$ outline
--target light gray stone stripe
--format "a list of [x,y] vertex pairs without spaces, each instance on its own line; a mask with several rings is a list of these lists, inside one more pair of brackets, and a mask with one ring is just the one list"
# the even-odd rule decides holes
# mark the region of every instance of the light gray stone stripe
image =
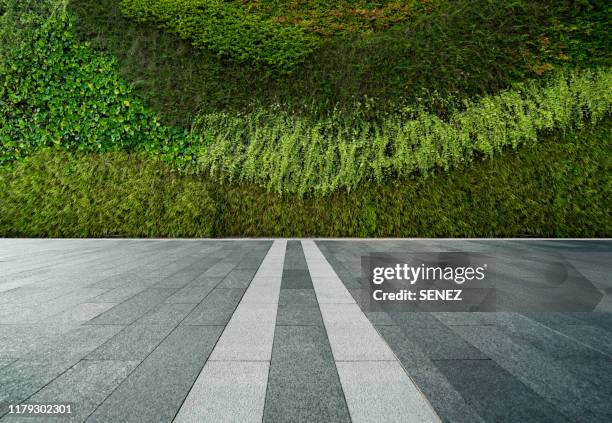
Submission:
[[272,245],[200,374],[177,415],[174,422],[188,422],[261,422],[263,417],[268,376],[270,365],[286,245],[286,240],[276,240]]
[[313,240],[303,240],[302,245],[332,351],[352,421],[357,423],[378,421],[393,422],[441,422],[439,418],[423,394],[409,377],[389,347],[363,313]]

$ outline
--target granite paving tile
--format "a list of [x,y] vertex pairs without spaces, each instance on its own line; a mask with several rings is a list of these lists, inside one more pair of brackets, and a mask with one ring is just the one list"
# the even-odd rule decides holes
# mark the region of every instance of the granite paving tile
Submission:
[[350,418],[325,331],[322,326],[315,327],[301,326],[283,327],[277,326],[274,342],[274,347],[269,376],[264,418],[264,422],[350,422]]
[[456,326],[452,329],[488,356],[497,364],[531,390],[552,404],[564,414],[574,420],[580,421],[597,420],[597,416],[606,415],[607,408],[597,408],[600,403],[605,400],[597,389],[580,378],[575,377],[557,361],[552,360],[530,345],[518,343],[497,328],[490,326]]
[[279,304],[284,305],[298,305],[318,307],[318,303],[313,289],[286,289],[282,288],[284,285],[281,285],[280,295],[279,300]]
[[250,270],[240,269],[234,269],[227,275],[219,285],[220,288],[247,288],[251,282],[255,273],[254,269]]
[[75,329],[51,338],[46,342],[39,345],[24,356],[24,359],[31,360],[45,360],[50,358],[72,361],[78,361],[87,355],[122,330],[124,326],[118,325],[101,325],[97,326],[89,325],[83,325]]
[[85,358],[89,360],[107,360],[140,361],[144,360],[148,354],[156,348],[173,329],[175,325],[141,325],[135,324],[127,327],[103,344],[90,353]]
[[353,423],[383,421],[387,423],[424,422],[440,422],[439,418],[424,396],[410,380],[398,361],[348,361],[344,362],[336,362],[338,372]]
[[219,337],[223,328],[212,326],[179,326],[137,367],[89,417],[87,422],[99,422],[120,421],[126,423],[132,422],[165,423],[172,421],[187,395]]
[[476,411],[450,383],[435,365],[432,363],[407,368],[407,373],[427,398],[437,413],[444,422],[455,423],[484,423],[485,421]]
[[208,361],[205,366],[176,417],[173,423],[213,423],[224,422],[261,423],[264,407],[266,387],[268,376],[269,363],[265,361],[261,362],[246,362]]
[[176,292],[176,289],[162,289],[150,288],[132,297],[93,319],[88,323],[97,325],[120,324],[126,325],[133,322],[143,315],[158,304],[162,302]]
[[217,285],[211,283],[210,285],[194,286],[187,286],[178,290],[178,291],[166,299],[167,303],[196,304],[198,304],[204,300],[215,287]]
[[71,404],[71,414],[58,416],[47,415],[39,417],[29,416],[19,418],[9,414],[3,421],[14,423],[18,422],[83,422],[95,409],[128,375],[138,364],[138,362],[103,360],[105,361],[91,361],[87,360],[79,362],[27,400],[23,404]]
[[9,404],[18,404],[25,400],[38,391],[73,365],[72,361],[45,359],[47,360],[18,360],[11,364],[0,369],[0,407],[0,417],[4,416],[9,410]]
[[198,305],[191,312],[182,323],[184,325],[226,325],[244,294],[245,289],[215,289]]
[[484,420],[492,422],[512,422],[523,423],[528,421],[547,422],[570,422],[570,420],[544,399],[525,386],[515,377],[491,360],[439,360],[434,362],[436,366],[444,376],[461,395],[476,411]]
[[276,322],[277,326],[296,325],[318,326],[323,324],[319,309],[317,306],[298,304],[280,304],[278,307],[278,313]]
[[134,322],[140,325],[166,325],[177,326],[194,308],[196,304],[183,303],[161,303]]

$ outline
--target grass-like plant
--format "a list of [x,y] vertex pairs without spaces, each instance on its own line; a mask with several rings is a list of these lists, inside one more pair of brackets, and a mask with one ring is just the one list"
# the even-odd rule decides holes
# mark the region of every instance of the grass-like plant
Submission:
[[465,110],[453,112],[446,121],[425,111],[406,111],[412,118],[390,117],[379,123],[331,118],[314,121],[277,112],[256,114],[244,117],[219,114],[201,116],[196,122],[194,135],[199,134],[200,152],[196,151],[199,168],[219,179],[258,183],[273,191],[302,194],[309,192],[327,194],[338,189],[353,190],[368,181],[419,173],[427,174],[436,169],[446,169],[483,157],[490,158],[504,149],[537,143],[539,133],[556,129],[566,130],[582,126],[585,122],[597,123],[610,113],[612,106],[612,71],[608,69],[564,72],[545,82],[532,82],[518,85],[513,89],[466,104]]

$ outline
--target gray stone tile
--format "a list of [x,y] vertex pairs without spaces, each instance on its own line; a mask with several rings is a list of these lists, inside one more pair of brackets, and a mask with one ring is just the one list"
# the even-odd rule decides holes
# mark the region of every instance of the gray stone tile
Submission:
[[223,279],[223,277],[213,277],[201,275],[195,279],[184,288],[199,287],[209,287],[216,288]]
[[324,328],[320,327],[277,327],[274,342],[274,348],[269,377],[264,418],[264,422],[350,422],[350,418]]
[[202,272],[188,268],[179,271],[167,277],[156,283],[155,283],[154,287],[159,288],[181,288],[185,286],[197,278]]
[[280,278],[266,277],[263,279],[254,279],[252,283],[245,293],[242,302],[246,303],[263,304],[278,304],[281,283]]
[[[608,358],[612,358],[612,332],[607,331],[597,326],[583,325],[568,325],[566,326],[559,326],[555,329],[564,335],[608,356]],[[586,358],[584,355],[578,358]]]
[[280,304],[278,307],[278,312],[276,324],[279,325],[307,325],[309,326],[316,325],[314,326],[323,325],[323,323],[318,306],[295,304]]
[[164,325],[177,326],[194,308],[196,304],[173,303],[161,303],[141,317],[134,323],[141,325]]
[[408,338],[402,330],[397,326],[392,326],[384,325],[382,326],[376,326],[377,330],[395,354],[405,368],[425,366],[431,365],[431,361],[427,355],[420,349],[418,343]]
[[[55,417],[49,415],[41,418],[31,417],[25,417],[18,421],[73,422],[83,422],[95,409],[119,384],[137,366],[138,362],[112,361],[107,360],[101,361],[90,361],[86,360],[78,363],[27,400],[24,404],[63,404],[70,403],[72,407],[72,414]],[[5,421],[12,422],[19,420],[9,417]]]
[[207,277],[224,277],[233,270],[237,263],[231,262],[219,262],[214,265],[204,272],[202,276]]
[[81,303],[59,314],[50,317],[46,319],[46,323],[57,324],[82,324],[92,319],[118,304],[112,303]]
[[51,342],[62,334],[74,329],[74,326],[56,325],[0,325],[0,359],[17,359],[38,348]]
[[220,288],[247,288],[251,282],[255,274],[255,270],[234,269],[227,275],[219,285]]
[[111,338],[123,329],[123,326],[117,325],[103,325],[97,326],[83,325],[73,330],[50,339],[46,342],[38,346],[23,358],[30,360],[45,360],[51,357],[69,361],[78,361]]
[[467,342],[449,328],[441,324],[434,326],[425,327],[417,326],[410,326],[406,327],[401,322],[398,326],[403,330],[404,336],[421,350],[427,357],[433,360],[438,359],[484,359],[488,357],[472,345]]
[[313,306],[318,308],[318,303],[313,289],[280,289],[279,304],[284,305],[305,305]]
[[[554,329],[559,326],[572,325],[576,324],[580,325],[586,323],[578,318],[572,316],[573,313],[549,312],[533,312],[531,313],[521,313],[526,317],[537,322]],[[496,315],[499,313],[492,313]]]
[[[606,359],[582,358],[569,358],[560,360],[556,364],[571,373],[573,377],[592,386],[592,389],[596,390],[599,394],[600,400],[596,408],[602,408],[604,412],[601,414],[608,414],[612,415],[612,406],[611,402],[604,399],[612,397],[612,360]],[[589,398],[584,398],[585,403]],[[607,406],[608,411],[604,410]]]
[[439,422],[439,418],[427,400],[406,374],[398,361],[349,361],[349,362],[336,362],[338,372],[350,413],[353,422],[375,422],[379,421],[403,423],[408,422]]
[[92,298],[91,302],[102,303],[120,303],[140,293],[148,288],[148,285],[141,283],[138,284],[118,287],[118,288],[111,289],[104,293],[93,298]]
[[455,423],[483,423],[485,422],[460,394],[433,364],[421,365],[407,368],[407,373],[416,384],[426,397],[444,422]]
[[419,327],[421,328],[440,327],[441,323],[432,313],[424,312],[398,312],[392,311],[388,313],[395,323],[405,328]]
[[365,311],[365,315],[372,324],[376,326],[395,326],[396,324],[387,312],[371,311]]
[[590,324],[598,326],[608,331],[612,332],[612,313],[592,312],[594,313],[572,313],[571,316],[581,320]]
[[215,344],[223,327],[201,326],[179,326],[139,365],[95,411],[87,422],[107,422],[111,421],[132,422],[168,422],[173,419],[187,395]]
[[475,410],[483,418],[487,421],[496,422],[517,422],[522,423],[527,421],[548,422],[570,422],[567,418],[553,407],[544,399],[525,386],[517,379],[494,362],[490,360],[441,360],[434,362],[436,366],[450,383]]
[[465,339],[482,351],[504,369],[526,386],[560,410],[565,415],[577,421],[597,421],[596,415],[607,413],[607,408],[597,409],[598,405],[605,401],[600,392],[580,378],[576,378],[565,368],[529,345],[517,343],[511,338],[497,328],[490,326],[456,326],[452,328]]
[[167,303],[197,304],[204,300],[214,288],[215,286],[211,284],[210,286],[187,286],[179,290],[175,293],[166,299]]
[[114,324],[119,324],[126,325],[130,324],[143,315],[148,311],[163,301],[176,292],[176,289],[147,289],[91,320],[89,324],[103,325]]
[[447,326],[462,325],[496,325],[498,318],[498,313],[486,312],[437,312],[431,314]]
[[211,423],[224,422],[261,423],[264,407],[269,366],[269,362],[240,362],[208,361],[179,411],[174,422],[179,423]]
[[222,338],[219,341],[210,357],[210,360],[221,361],[269,361],[271,357],[275,326],[273,322],[247,321],[238,322],[230,321],[224,330]]
[[277,305],[272,303],[266,304],[247,303],[241,302],[232,316],[231,323],[249,323],[253,322],[262,323],[268,323],[272,325],[276,322]]
[[319,304],[348,304],[355,303],[355,299],[353,297],[337,277],[324,277],[321,276],[313,278],[313,284]]
[[547,356],[556,359],[574,357],[601,357],[602,353],[591,348],[552,329],[518,314],[507,314],[507,319],[502,321],[500,318],[497,327],[506,333],[516,342],[530,345],[540,351]]
[[0,359],[0,369],[1,369],[6,366],[7,366],[12,363],[16,361],[15,359]]
[[320,308],[331,347],[336,361],[371,360],[397,360],[392,352],[356,304],[320,304]]
[[215,289],[186,317],[182,324],[187,325],[225,325],[230,319],[242,297],[245,291],[244,289]]
[[75,363],[70,361],[59,361],[47,359],[48,360],[18,360],[11,364],[0,369],[0,406],[0,418],[7,413],[9,404],[19,404],[38,391],[54,379],[71,367]]
[[292,270],[285,268],[282,275],[282,289],[312,289],[313,285],[308,270],[304,269]]
[[127,327],[88,355],[85,359],[94,360],[109,360],[140,361],[144,360],[149,353],[154,350],[173,329],[175,325],[141,325],[135,324]]

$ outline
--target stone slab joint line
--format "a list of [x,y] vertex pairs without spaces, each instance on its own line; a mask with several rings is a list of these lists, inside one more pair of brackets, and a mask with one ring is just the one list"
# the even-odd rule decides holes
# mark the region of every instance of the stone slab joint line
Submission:
[[348,406],[352,421],[356,423],[379,421],[403,423],[428,423],[441,421],[429,402],[407,373],[393,352],[362,311],[313,240],[301,240],[306,260],[340,380]]
[[214,423],[219,422],[262,423],[272,351],[286,246],[286,240],[275,240],[261,264],[189,393],[173,422],[186,423]]

